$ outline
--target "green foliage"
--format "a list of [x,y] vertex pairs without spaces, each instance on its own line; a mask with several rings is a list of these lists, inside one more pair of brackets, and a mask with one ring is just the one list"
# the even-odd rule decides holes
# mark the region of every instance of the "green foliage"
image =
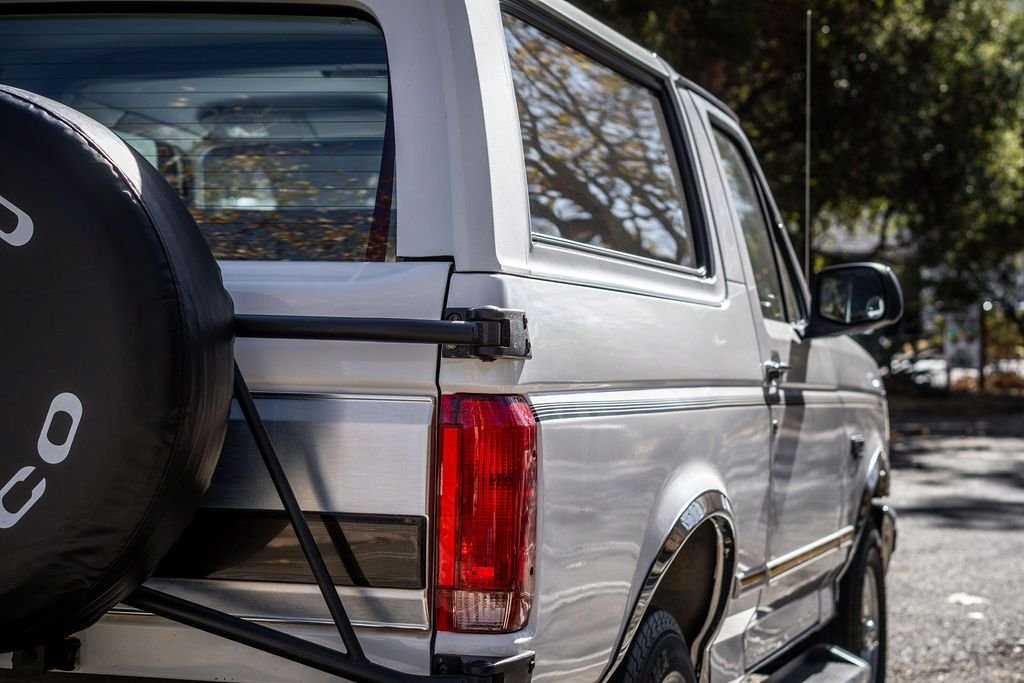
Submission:
[[986,359],[1012,359],[1024,357],[1024,348],[1019,330],[1015,322],[1008,318],[1004,311],[996,309],[985,314],[986,338]]
[[738,113],[764,165],[780,207],[792,226],[802,226],[806,9],[813,9],[812,217],[819,233],[824,224],[837,222],[876,235],[876,247],[855,257],[893,259],[904,278],[911,312],[916,310],[920,287],[930,286],[941,306],[955,307],[984,298],[995,300],[1024,331],[1016,306],[1024,297],[1020,254],[1024,249],[1024,96],[1024,16],[1014,0],[786,0],[752,3],[745,0],[574,0],[578,5],[659,53],[680,71],[718,95]]

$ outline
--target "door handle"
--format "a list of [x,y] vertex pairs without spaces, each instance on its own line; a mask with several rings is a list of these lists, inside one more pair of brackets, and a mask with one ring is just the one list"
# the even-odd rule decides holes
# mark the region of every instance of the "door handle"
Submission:
[[764,362],[763,366],[765,374],[765,378],[767,382],[776,382],[791,369],[791,365],[776,359],[772,359]]

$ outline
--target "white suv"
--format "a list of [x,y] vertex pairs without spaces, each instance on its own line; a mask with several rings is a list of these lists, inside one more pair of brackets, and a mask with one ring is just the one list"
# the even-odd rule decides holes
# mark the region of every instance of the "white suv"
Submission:
[[[0,657],[0,681],[54,668],[74,668],[73,681],[117,676],[210,681],[418,680],[433,675],[468,681],[658,681],[825,680],[884,680],[885,568],[895,540],[894,515],[876,500],[888,493],[887,407],[879,367],[848,335],[895,323],[903,303],[891,270],[871,263],[830,268],[807,287],[763,175],[733,112],[657,57],[559,0],[337,0],[281,2],[37,2],[0,6],[0,82],[56,100],[104,124],[161,173],[193,216],[217,259],[241,322],[238,341],[235,356],[362,649],[375,668],[327,664],[323,647],[273,644],[279,632],[333,649],[342,643],[240,409],[233,407],[222,455],[200,510],[144,587],[238,617],[234,633],[172,609],[130,598],[76,637],[82,648],[68,660],[25,649]],[[446,321],[495,332],[488,343],[386,343],[385,336],[277,334],[259,326],[285,317]],[[0,482],[18,469],[0,456]],[[15,479],[0,502],[13,513]]]

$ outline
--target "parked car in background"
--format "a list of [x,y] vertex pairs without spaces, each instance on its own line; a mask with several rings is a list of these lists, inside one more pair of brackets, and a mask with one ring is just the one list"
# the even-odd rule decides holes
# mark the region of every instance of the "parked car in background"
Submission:
[[[239,340],[236,353],[369,660],[412,674],[469,674],[490,661],[493,681],[742,681],[757,673],[778,680],[883,681],[885,665],[885,569],[895,541],[894,515],[882,504],[889,482],[886,399],[877,364],[847,335],[887,326],[900,317],[903,299],[891,270],[873,263],[829,268],[807,287],[762,170],[734,112],[665,62],[560,0],[274,3],[25,3],[0,7],[0,81],[57,100],[102,122],[160,171],[203,230],[240,314],[465,320],[488,315],[515,325],[524,311],[528,348],[486,355],[450,346],[304,340]],[[314,582],[237,409],[204,506],[147,585],[328,646],[337,644]],[[83,633],[77,674],[210,681],[315,681],[332,677],[122,605]]]

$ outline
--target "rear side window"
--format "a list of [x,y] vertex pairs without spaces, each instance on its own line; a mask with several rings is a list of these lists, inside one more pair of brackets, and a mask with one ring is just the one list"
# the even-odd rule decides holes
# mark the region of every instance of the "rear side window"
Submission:
[[152,14],[25,17],[0,17],[0,82],[33,91],[70,106],[105,124],[161,171],[191,211],[218,259],[380,261],[394,258],[394,179],[393,126],[388,126],[389,96],[387,60],[383,35],[374,23],[355,17],[334,18]]
[[680,176],[661,103],[657,93],[560,42],[513,16],[504,16],[507,43],[517,97],[529,190],[533,233],[540,238],[556,238],[695,269],[700,267]]

